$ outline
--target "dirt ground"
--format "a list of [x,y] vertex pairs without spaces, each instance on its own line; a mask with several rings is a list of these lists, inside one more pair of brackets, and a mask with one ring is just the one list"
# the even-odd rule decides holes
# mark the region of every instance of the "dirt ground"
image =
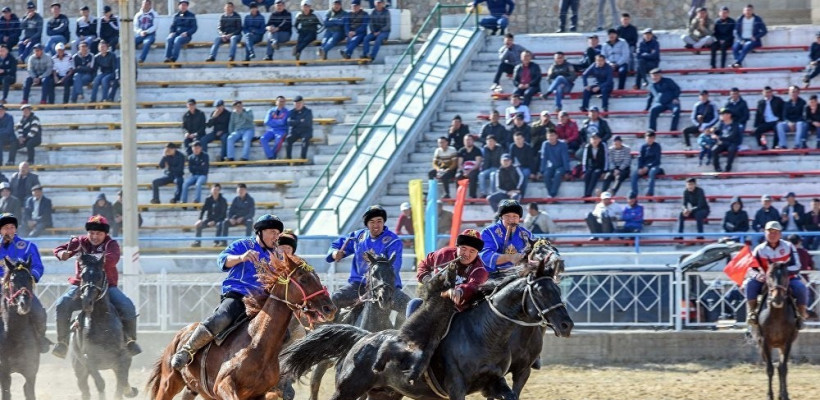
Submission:
[[[589,365],[567,366],[546,366],[540,371],[535,371],[524,391],[522,399],[546,400],[679,400],[741,400],[765,398],[765,373],[762,364],[735,364],[710,362],[689,364],[605,366]],[[69,362],[50,361],[51,355],[46,355],[38,377],[37,394],[39,400],[74,400],[80,398]],[[790,393],[792,400],[817,399],[820,392],[820,365],[797,364],[791,365],[789,379]],[[141,389],[138,399],[145,399],[144,386],[148,373],[147,367],[133,367],[131,375],[131,384]],[[13,398],[22,399],[22,378],[18,375],[13,375]],[[104,375],[108,384],[108,398],[112,398],[113,376],[107,371]],[[322,398],[329,397],[332,384],[327,376]],[[307,399],[305,387],[299,386],[297,390],[297,399]],[[481,397],[471,396],[470,400],[476,400]]]

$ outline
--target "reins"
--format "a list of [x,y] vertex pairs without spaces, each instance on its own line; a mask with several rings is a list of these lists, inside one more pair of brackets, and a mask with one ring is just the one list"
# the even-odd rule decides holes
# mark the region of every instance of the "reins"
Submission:
[[[33,290],[36,282],[30,270],[22,266],[18,266],[12,271],[26,271],[29,275],[31,282],[32,290],[27,287],[23,287],[13,292],[11,292],[12,289],[10,279],[10,275],[8,280],[4,283],[4,290],[7,294],[4,295],[4,297],[9,304],[14,304],[14,300],[18,297],[24,294],[28,294],[30,296],[34,296]],[[8,273],[11,275],[11,272]]]
[[531,327],[539,326],[544,327],[551,326],[546,316],[549,312],[562,307],[566,307],[565,303],[561,302],[547,307],[542,307],[536,300],[533,293],[533,288],[534,284],[542,280],[551,279],[554,277],[546,276],[533,279],[531,276],[528,276],[526,285],[521,300],[521,308],[526,314],[526,302],[528,297],[538,312],[540,322],[529,322],[510,317],[498,310],[493,301],[498,292],[501,287],[496,287],[493,291],[487,298],[487,302],[492,312],[501,318],[520,326]]

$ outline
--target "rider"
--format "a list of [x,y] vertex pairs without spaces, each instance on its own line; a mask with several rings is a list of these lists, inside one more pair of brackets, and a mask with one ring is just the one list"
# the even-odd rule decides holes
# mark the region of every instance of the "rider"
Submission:
[[[30,271],[35,283],[39,281],[43,274],[43,265],[36,245],[17,236],[18,221],[15,215],[10,213],[2,213],[0,216],[0,235],[2,235],[2,241],[0,244],[0,258],[9,257],[12,261],[25,260],[30,256]],[[46,311],[39,300],[36,296],[31,296],[32,300],[30,312],[32,317],[31,322],[40,342],[40,353],[47,353],[52,342],[45,337],[46,330]],[[0,277],[4,271],[0,268]]]
[[801,265],[795,247],[789,242],[781,239],[782,233],[782,225],[776,221],[768,221],[765,226],[765,241],[755,247],[752,253],[757,265],[752,267],[755,273],[746,283],[746,293],[748,314],[747,323],[751,325],[758,325],[757,319],[758,303],[757,298],[766,280],[766,273],[770,263],[783,262],[787,264],[790,277],[789,288],[797,303],[797,323],[798,329],[802,329],[804,320],[807,316],[807,304],[808,296],[806,286],[798,275]]
[[278,242],[278,246],[282,254],[294,255],[297,248],[298,238],[296,234],[290,229],[285,229],[279,237]]
[[512,267],[524,257],[523,251],[529,244],[532,233],[520,224],[523,213],[523,208],[518,201],[508,199],[501,202],[498,207],[497,216],[497,222],[483,229],[481,236],[484,243],[484,247],[480,254],[481,259],[489,272],[494,272]]
[[[442,297],[451,299],[459,312],[467,309],[478,290],[479,286],[487,281],[489,275],[482,261],[478,256],[479,252],[484,249],[484,243],[480,237],[479,232],[473,229],[467,229],[457,236],[456,247],[446,247],[429,253],[423,261],[417,267],[417,278],[420,283],[426,283],[439,268],[445,268],[452,260],[457,260],[457,286],[442,293]],[[408,317],[423,304],[420,298],[414,298],[408,303],[407,312]]]
[[[359,295],[364,291],[365,275],[368,265],[363,256],[369,249],[377,255],[388,257],[395,256],[394,267],[396,275],[396,287],[401,290],[402,284],[399,273],[401,268],[403,244],[396,234],[388,230],[385,226],[387,215],[386,211],[379,205],[372,205],[366,210],[363,216],[363,221],[366,228],[355,231],[334,241],[330,246],[326,260],[328,262],[339,261],[351,254],[354,256],[348,281],[348,285],[341,288],[331,296],[334,304],[339,309],[354,306],[359,299]],[[397,290],[394,295],[392,309],[403,315],[410,299],[403,291]]]
[[263,290],[256,276],[256,262],[270,262],[271,256],[278,256],[277,242],[283,229],[283,222],[273,214],[265,214],[258,218],[253,226],[255,236],[236,240],[220,253],[217,261],[219,268],[229,273],[222,285],[222,292],[220,304],[213,314],[197,326],[185,344],[173,356],[170,363],[173,368],[180,370],[192,361],[196,352],[209,343],[218,335],[233,324],[236,319],[243,315],[246,311],[243,299],[246,295],[254,294]]
[[[77,237],[72,237],[67,243],[57,246],[52,253],[61,261],[67,260],[78,253],[97,255],[102,256],[106,276],[109,287],[107,291],[110,303],[116,310],[120,317],[123,327],[127,350],[133,356],[142,352],[136,341],[137,321],[137,313],[134,305],[126,295],[117,288],[118,278],[117,264],[121,255],[119,244],[109,236],[110,226],[106,218],[100,215],[93,215],[86,221],[85,228],[88,234]],[[79,259],[75,263],[75,275],[67,279],[72,286],[58,301],[56,307],[56,318],[58,342],[51,353],[62,359],[67,355],[69,330],[72,313],[81,309],[81,303],[78,292],[81,281],[80,275],[81,271]]]

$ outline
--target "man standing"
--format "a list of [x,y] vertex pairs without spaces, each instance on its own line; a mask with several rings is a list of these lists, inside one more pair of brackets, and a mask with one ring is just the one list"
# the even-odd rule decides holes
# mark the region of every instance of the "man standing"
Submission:
[[[260,139],[260,143],[268,160],[275,159],[288,132],[288,126],[287,122],[289,115],[289,111],[286,107],[286,99],[282,96],[277,96],[276,101],[276,106],[267,112],[264,119],[264,124],[266,131]],[[273,146],[270,145],[273,141]]]
[[564,177],[570,170],[569,152],[566,142],[558,140],[558,136],[555,130],[549,130],[547,133],[547,141],[542,144],[541,151],[541,160],[540,171],[543,177],[549,197],[558,197],[559,189]]
[[608,29],[608,41],[603,44],[601,53],[609,63],[613,71],[617,71],[618,75],[618,89],[623,90],[625,86],[626,80],[629,70],[630,52],[630,48],[626,41],[618,37],[618,31],[615,29]]
[[27,60],[35,45],[41,44],[41,40],[43,28],[43,19],[36,11],[36,4],[32,1],[27,1],[27,12],[21,22],[22,32],[18,46],[18,49],[20,60]]
[[292,159],[292,149],[295,142],[301,141],[301,159],[307,159],[307,154],[311,139],[313,138],[313,117],[312,110],[304,106],[304,100],[301,95],[297,95],[294,99],[294,108],[290,110],[287,122],[290,132],[286,140],[286,159]]
[[717,68],[716,59],[717,52],[721,51],[721,61],[720,68],[725,68],[726,64],[727,50],[733,47],[734,41],[734,32],[736,25],[735,20],[729,17],[729,7],[723,6],[720,11],[719,16],[720,18],[715,22],[713,31],[714,35],[714,40],[711,45],[711,68],[713,69]]
[[179,12],[174,15],[172,24],[166,42],[165,62],[177,62],[181,48],[192,40],[192,36],[197,30],[197,23],[195,14],[189,11],[188,12],[189,0],[179,0],[178,7]]
[[747,54],[754,49],[762,46],[761,40],[767,33],[767,29],[765,24],[762,19],[754,13],[753,5],[749,4],[743,10],[743,14],[737,20],[735,27],[735,36],[738,40],[733,45],[732,49],[735,62],[732,66],[734,68],[740,68]]
[[113,101],[113,98],[108,98],[110,91],[110,87],[116,78],[115,73],[119,62],[115,54],[109,51],[109,43],[102,39],[99,43],[99,53],[95,55],[93,64],[96,75],[93,81],[91,99],[91,103],[96,102],[98,89],[102,86],[102,101]]
[[646,143],[641,146],[638,158],[637,170],[632,173],[631,180],[631,193],[638,195],[638,179],[644,176],[648,176],[649,181],[646,196],[654,196],[655,179],[658,174],[662,174],[664,170],[660,167],[662,151],[660,144],[656,143],[654,130],[649,129],[645,134],[645,139]]
[[192,144],[193,153],[187,157],[189,172],[192,174],[184,181],[183,186],[182,203],[188,203],[189,186],[195,185],[196,189],[194,203],[199,203],[201,198],[202,186],[206,183],[209,170],[209,158],[208,154],[202,151],[201,143],[196,139]]
[[720,110],[721,121],[709,130],[712,132],[712,138],[718,141],[712,150],[712,159],[714,166],[716,172],[723,172],[719,162],[720,154],[724,151],[728,152],[727,161],[725,172],[731,172],[733,161],[736,155],[742,140],[742,135],[737,124],[733,120],[731,111],[724,108]]
[[566,61],[565,54],[559,51],[554,54],[554,64],[550,66],[547,75],[550,85],[546,92],[540,96],[546,101],[551,93],[555,93],[555,108],[556,112],[562,111],[562,102],[564,95],[570,93],[573,87],[577,74],[574,66]]
[[53,64],[52,58],[44,54],[43,49],[43,45],[38,43],[33,46],[34,54],[29,57],[27,61],[27,66],[28,76],[25,81],[23,92],[22,104],[28,104],[30,91],[32,86],[42,86],[42,92],[40,104],[47,104],[48,93],[52,90],[53,82],[52,78]]
[[523,207],[515,200],[504,200],[498,205],[497,214],[497,222],[484,228],[481,233],[481,237],[484,243],[483,249],[479,254],[487,270],[491,273],[513,267],[525,257],[524,250],[528,245],[532,236],[531,232],[521,225],[521,219],[523,215]]
[[634,91],[640,89],[642,80],[647,85],[651,84],[646,78],[649,72],[658,68],[660,60],[660,47],[658,41],[649,27],[643,31],[643,38],[638,45],[636,52],[636,81],[633,87]]
[[208,57],[205,62],[210,62],[215,61],[219,46],[225,43],[229,43],[229,61],[234,61],[236,53],[237,46],[242,37],[242,17],[234,12],[234,4],[228,1],[224,6],[224,13],[220,18],[217,29],[218,36],[214,40]]
[[52,57],[53,69],[52,81],[55,83],[52,86],[52,90],[48,95],[47,104],[55,104],[55,86],[64,86],[63,100],[63,104],[68,103],[72,89],[74,64],[73,59],[65,50],[65,44],[59,43],[55,46],[56,54]]
[[18,150],[25,147],[27,151],[27,158],[28,164],[35,164],[35,147],[40,145],[42,140],[41,128],[39,118],[33,113],[30,105],[24,104],[21,108],[23,114],[21,118],[18,122],[15,128],[16,132],[16,141],[11,148],[9,155],[9,161],[10,165],[15,165],[16,154]]
[[570,22],[570,32],[577,32],[578,12],[580,0],[561,0],[560,3],[559,20],[560,24],[558,30],[557,28],[556,33],[561,33],[566,32],[566,19],[568,13],[571,9],[572,15]]
[[807,148],[806,139],[808,129],[808,125],[805,118],[806,101],[800,97],[800,89],[795,85],[789,86],[789,99],[783,104],[782,121],[777,124],[777,129],[779,144],[781,148],[787,148],[786,134],[791,132],[795,132],[794,149]]
[[[385,0],[375,0],[375,8],[370,15],[370,32],[365,36],[363,46],[363,57],[372,61],[376,58],[381,46],[389,37],[391,30],[391,16],[389,11],[385,7]],[[370,50],[371,42],[373,42],[373,46],[372,53]]]
[[79,51],[72,58],[74,65],[73,82],[72,87],[71,102],[76,103],[79,97],[83,95],[83,90],[85,86],[93,81],[94,75],[96,68],[94,64],[94,56],[90,53],[88,44],[84,42],[78,43]]
[[[609,191],[614,196],[617,192],[621,184],[630,176],[631,168],[631,149],[627,146],[623,145],[620,135],[613,138],[613,145],[608,148],[608,153],[610,168],[608,172],[604,175],[604,182],[602,188],[604,192]],[[609,189],[614,181],[615,186]]]
[[540,86],[542,74],[540,68],[536,63],[532,62],[532,54],[529,50],[525,50],[521,55],[521,63],[514,68],[513,77],[513,82],[516,88],[514,95],[522,96],[524,105],[528,107],[533,96],[541,90]]
[[233,111],[230,116],[227,141],[227,161],[235,161],[235,143],[242,138],[243,142],[242,156],[241,160],[245,161],[249,160],[250,149],[254,134],[255,129],[254,124],[253,112],[249,109],[245,110],[242,101],[237,100],[233,102]]
[[0,99],[0,104],[5,104],[7,101],[8,93],[12,85],[16,83],[17,67],[18,61],[11,55],[10,50],[11,46],[4,44],[0,44],[0,86],[2,89],[2,96]]
[[355,49],[364,39],[367,34],[368,25],[370,21],[370,17],[368,13],[361,8],[361,0],[352,0],[351,4],[352,8],[352,11],[348,13],[349,25],[346,36],[347,44],[345,49],[340,49],[341,56],[345,59],[350,59]]
[[236,190],[237,195],[232,201],[227,213],[227,217],[222,226],[223,231],[221,236],[228,237],[229,227],[239,226],[244,225],[246,229],[245,236],[250,236],[255,212],[255,201],[252,196],[248,194],[247,187],[245,183],[238,183]]
[[670,131],[677,131],[680,113],[680,106],[679,97],[681,93],[681,89],[674,81],[669,78],[662,77],[661,70],[656,68],[649,72],[652,82],[649,86],[649,95],[647,101],[646,111],[650,111],[648,129],[655,131],[657,128],[657,118],[663,112],[668,111],[672,111],[672,119],[670,127]]
[[31,196],[25,201],[25,214],[24,219],[26,222],[28,230],[28,236],[33,237],[38,237],[45,233],[46,229],[53,227],[52,216],[52,204],[51,200],[43,196],[42,186],[38,184],[31,187]]
[[195,99],[191,98],[186,103],[187,110],[183,116],[182,120],[183,140],[183,146],[185,147],[186,155],[190,155],[192,153],[191,144],[194,140],[200,140],[206,135],[206,126],[207,124],[205,114],[197,108],[197,104]]
[[173,197],[169,203],[177,203],[181,197],[183,182],[183,178],[185,162],[185,157],[177,149],[177,145],[170,141],[165,147],[163,155],[159,163],[159,168],[164,169],[164,176],[156,179],[152,183],[153,196],[150,204],[160,204],[159,193],[159,188],[170,183],[176,183],[176,188]]
[[143,45],[138,61],[142,63],[146,60],[149,51],[156,39],[156,32],[159,20],[159,15],[152,7],[152,0],[143,0],[141,8],[137,13],[134,18],[135,46]]
[[694,135],[697,138],[701,133],[705,132],[715,125],[719,119],[717,110],[713,103],[710,102],[708,90],[700,90],[699,99],[692,110],[690,119],[693,125],[683,129],[683,133],[685,144],[687,150],[691,149],[691,143],[690,136]]
[[[580,110],[585,113],[588,109],[590,100],[593,94],[600,95],[602,99],[602,107],[604,112],[608,112],[609,98],[613,88],[613,67],[607,63],[606,57],[602,54],[596,56],[595,63],[587,68],[582,77],[584,87],[582,104]],[[588,78],[595,78],[595,83],[588,82]]]
[[[763,98],[758,101],[755,116],[755,121],[754,125],[755,129],[754,133],[761,150],[767,150],[768,148],[765,137],[766,132],[775,132],[783,114],[783,109],[784,103],[781,97],[774,95],[771,86],[766,86],[763,90]],[[779,143],[778,135],[774,135],[772,142],[772,148],[779,148]]]
[[[684,221],[687,219],[696,219],[697,233],[703,233],[703,226],[710,211],[709,206],[702,188],[698,187],[695,178],[689,178],[686,182],[686,188],[683,193],[682,210],[678,217],[678,233],[682,234],[684,230]],[[680,236],[674,239],[678,240],[684,239]],[[700,235],[697,239],[704,239]]]
[[[200,212],[199,218],[195,224],[196,232],[195,237],[200,238],[202,234],[202,230],[207,227],[215,227],[216,231],[215,235],[217,239],[224,237],[223,232],[223,224],[225,223],[228,207],[226,199],[220,194],[221,186],[219,183],[214,183],[211,187],[211,195],[206,198]],[[202,242],[198,239],[192,243],[191,247],[200,247]],[[225,241],[215,240],[214,243],[215,246],[226,245]]]
[[[249,61],[255,57],[254,46],[263,40],[266,30],[266,25],[264,17],[259,12],[258,6],[256,2],[251,2],[249,6],[249,14],[245,16],[242,28],[246,55],[244,60]],[[272,60],[272,47],[267,50],[271,55]],[[287,23],[290,23],[290,19],[288,19]],[[288,33],[288,39],[290,36]],[[271,17],[273,17],[274,12]]]
[[468,13],[473,11],[473,9],[481,3],[486,2],[490,16],[482,18],[479,23],[483,28],[490,30],[492,35],[496,35],[500,31],[500,35],[504,35],[509,22],[509,18],[515,8],[515,4],[513,0],[473,0],[468,9]]
[[45,47],[45,52],[50,56],[55,53],[55,47],[57,43],[69,43],[70,35],[70,23],[67,17],[61,13],[61,5],[58,3],[52,3],[50,7],[52,15],[52,17],[48,22],[46,28],[46,33],[49,39]]
[[350,31],[350,19],[348,13],[342,9],[342,4],[341,0],[332,0],[332,4],[331,8],[326,14],[324,22],[325,31],[325,35],[318,51],[319,59],[326,60],[328,52],[338,43],[345,38],[346,33]]
[[281,44],[287,42],[290,38],[292,34],[292,24],[291,13],[285,7],[284,0],[276,0],[275,5],[275,10],[271,14],[268,20],[266,27],[269,36],[265,60],[269,61],[273,59],[274,50],[278,50]]

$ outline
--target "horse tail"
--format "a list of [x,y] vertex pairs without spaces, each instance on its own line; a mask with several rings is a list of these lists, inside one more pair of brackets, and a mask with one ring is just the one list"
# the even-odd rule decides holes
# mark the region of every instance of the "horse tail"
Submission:
[[148,380],[146,384],[146,388],[149,394],[149,399],[156,399],[158,393],[160,389],[160,384],[162,369],[162,363],[165,357],[160,357],[154,364],[151,370]]
[[359,339],[371,333],[368,331],[354,326],[339,324],[330,324],[321,326],[301,340],[290,346],[281,352],[282,375],[297,379],[303,376],[315,365],[325,360],[336,359],[346,355]]

